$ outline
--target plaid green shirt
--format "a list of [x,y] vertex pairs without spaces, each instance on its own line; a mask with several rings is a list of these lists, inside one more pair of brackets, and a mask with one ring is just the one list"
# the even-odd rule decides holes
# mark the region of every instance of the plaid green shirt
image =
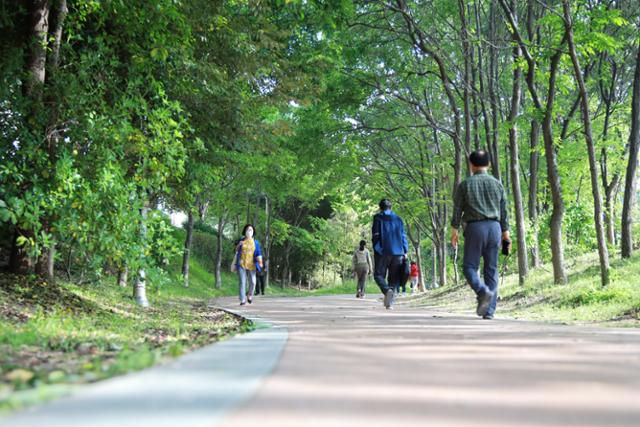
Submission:
[[509,230],[508,213],[506,206],[506,198],[503,186],[498,180],[484,171],[480,171],[469,177],[459,184],[454,196],[454,203],[453,216],[451,222],[451,227],[458,229],[463,221],[465,223],[489,219],[499,221],[503,232]]

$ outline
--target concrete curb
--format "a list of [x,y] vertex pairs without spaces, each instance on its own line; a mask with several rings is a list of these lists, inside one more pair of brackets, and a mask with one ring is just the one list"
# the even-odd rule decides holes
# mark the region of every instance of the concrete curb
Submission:
[[276,367],[288,338],[287,328],[271,327],[260,329],[196,350],[165,365],[157,366],[137,373],[115,378],[81,388],[69,397],[0,419],[2,427],[78,427],[82,426],[103,427],[111,426],[124,427],[186,427],[213,426],[219,423],[224,415],[251,397],[264,379]]

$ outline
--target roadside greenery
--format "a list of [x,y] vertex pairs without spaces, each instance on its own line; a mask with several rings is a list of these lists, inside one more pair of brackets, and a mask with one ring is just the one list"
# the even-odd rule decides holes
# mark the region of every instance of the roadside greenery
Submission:
[[[553,285],[551,265],[543,265],[533,273],[524,286],[519,284],[517,274],[506,273],[500,292],[497,317],[557,323],[592,325],[615,327],[640,327],[640,291],[636,279],[640,273],[640,256],[636,255],[629,259],[618,259],[612,262],[613,275],[611,284],[604,288],[600,286],[597,267],[594,262],[598,258],[596,253],[582,255],[571,260],[568,266],[568,284],[564,286]],[[410,303],[432,309],[457,312],[472,313],[475,307],[475,300],[466,283],[455,286],[432,290],[423,295],[411,299]]]
[[[501,307],[515,316],[565,321],[636,321],[638,314],[637,258],[632,254],[640,246],[636,179],[640,138],[640,14],[636,0],[601,1],[337,0],[103,0],[0,0],[0,327],[2,399],[19,389],[39,390],[38,385],[90,381],[150,365],[165,357],[243,329],[244,325],[224,316],[207,321],[210,298],[236,294],[236,278],[227,270],[244,224],[252,223],[263,248],[269,293],[288,296],[352,293],[351,254],[360,239],[370,240],[371,217],[384,196],[405,221],[412,260],[417,260],[428,303],[455,297],[454,308],[471,295],[460,279],[460,255],[449,244],[452,192],[467,175],[466,155],[481,147],[490,153],[493,174],[507,189],[514,246]],[[67,364],[74,353],[82,354],[77,364]],[[42,368],[47,357],[61,362]]]
[[[62,281],[55,286],[4,274],[0,291],[0,411],[19,408],[69,392],[75,385],[92,382],[146,368],[193,350],[199,347],[251,329],[252,323],[209,306],[207,289],[196,285],[187,289],[180,286],[163,288],[150,293],[156,302],[154,307],[144,310],[136,305],[128,289],[119,288],[108,282],[95,282],[90,286],[80,286]],[[230,293],[233,287],[230,283],[225,289]]]

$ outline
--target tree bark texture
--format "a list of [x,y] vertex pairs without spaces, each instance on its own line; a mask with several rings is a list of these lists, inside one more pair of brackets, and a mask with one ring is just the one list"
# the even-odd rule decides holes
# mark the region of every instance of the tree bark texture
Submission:
[[223,233],[226,222],[227,210],[223,210],[219,215],[218,219],[217,230],[216,244],[215,265],[215,289],[221,289],[222,285],[222,273],[221,275],[222,267],[223,243]]
[[[146,295],[146,273],[144,267],[139,267],[136,276],[136,280],[134,286],[133,296],[137,304],[145,308],[149,306],[149,302]],[[149,209],[149,203],[146,201],[141,211],[141,229],[140,238],[144,241],[147,237],[147,232],[146,221]],[[144,266],[144,261],[140,264]]]
[[636,173],[638,162],[638,152],[640,148],[640,48],[637,49],[636,62],[634,77],[632,101],[631,126],[629,138],[629,155],[626,172],[621,223],[621,257],[626,258],[631,257],[633,250],[633,234],[632,230],[633,220],[633,210],[635,206],[637,184]]
[[510,126],[509,130],[510,168],[513,201],[514,205],[516,224],[517,252],[518,260],[519,285],[523,285],[528,272],[528,264],[525,223],[522,193],[520,183],[519,151],[518,142],[518,131],[516,121],[519,115],[521,94],[521,70],[519,66],[515,66],[521,57],[521,50],[516,41],[513,51],[513,60],[514,64],[511,106],[509,117]]
[[610,271],[608,250],[604,231],[602,201],[600,190],[600,185],[598,173],[598,162],[596,158],[589,107],[589,102],[587,90],[585,85],[579,60],[574,43],[573,26],[569,4],[568,0],[563,0],[563,6],[566,32],[570,56],[573,64],[574,72],[577,81],[580,94],[580,100],[584,129],[584,135],[588,154],[590,175],[594,206],[594,216],[595,230],[597,239],[601,276],[601,283],[603,287],[609,284],[609,277]]
[[194,215],[192,209],[189,209],[186,227],[186,236],[184,245],[183,256],[182,269],[183,283],[186,288],[189,284],[189,265],[192,243],[193,238],[194,222]]
[[558,48],[551,58],[548,74],[547,95],[544,107],[535,84],[536,64],[527,46],[518,29],[517,22],[510,7],[505,0],[499,0],[512,35],[517,41],[528,64],[528,69],[526,80],[528,89],[535,107],[539,112],[543,113],[542,130],[545,149],[545,155],[547,171],[547,178],[552,200],[552,213],[550,223],[550,235],[554,280],[555,284],[565,284],[567,280],[564,259],[562,235],[562,224],[565,209],[557,163],[557,156],[553,136],[554,107],[556,92],[556,85],[560,59],[562,54],[561,47],[566,42],[567,36],[566,31]]

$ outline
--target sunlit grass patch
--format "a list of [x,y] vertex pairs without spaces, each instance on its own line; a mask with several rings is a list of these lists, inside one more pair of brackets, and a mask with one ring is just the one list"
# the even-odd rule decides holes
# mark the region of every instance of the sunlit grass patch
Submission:
[[[519,285],[517,274],[507,273],[500,285],[500,297],[496,316],[552,322],[573,323],[595,323],[610,326],[640,326],[640,288],[638,284],[640,276],[640,254],[628,260],[611,258],[611,283],[605,287],[601,287],[597,254],[587,254],[567,260],[568,283],[564,285],[553,284],[552,266],[547,264],[530,271],[523,286]],[[475,308],[474,294],[466,284],[456,286],[450,285],[444,288],[427,292],[417,303],[423,305],[435,306],[454,311],[472,312]]]

